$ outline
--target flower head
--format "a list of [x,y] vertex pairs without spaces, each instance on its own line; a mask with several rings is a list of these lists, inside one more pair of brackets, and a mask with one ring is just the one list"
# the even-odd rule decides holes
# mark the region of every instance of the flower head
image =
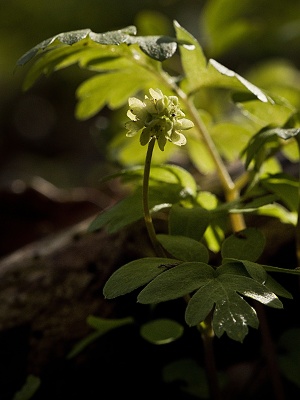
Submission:
[[186,137],[180,132],[191,128],[194,126],[193,122],[186,118],[185,115],[179,106],[178,98],[175,96],[167,96],[162,93],[160,89],[149,89],[150,97],[146,95],[143,102],[135,97],[128,98],[129,108],[127,115],[130,119],[130,121],[126,122],[125,126],[128,131],[127,136],[130,137],[140,133],[140,143],[145,146],[153,136],[156,138],[160,149],[163,151],[167,141],[170,141],[179,146],[186,144]]

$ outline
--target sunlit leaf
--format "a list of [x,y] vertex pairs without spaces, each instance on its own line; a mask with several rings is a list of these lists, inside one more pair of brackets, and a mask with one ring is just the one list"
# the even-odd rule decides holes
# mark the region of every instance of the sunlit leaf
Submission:
[[282,308],[282,304],[275,294],[268,290],[265,286],[241,273],[234,272],[226,270],[227,264],[220,271],[216,276],[200,288],[192,297],[188,304],[186,311],[186,320],[188,324],[192,326],[197,324],[204,320],[214,307],[213,320],[213,327],[216,334],[219,338],[225,332],[232,339],[242,342],[248,331],[248,325],[254,328],[258,328],[258,319],[255,311],[240,295],[250,297],[271,307]]
[[193,45],[189,47],[185,46],[180,47],[181,62],[184,70],[186,79],[185,86],[187,86],[187,91],[191,92],[200,87],[203,79],[202,75],[206,68],[207,63],[206,58],[198,41],[176,21],[174,25],[176,31],[176,35],[179,40],[183,40],[191,43]]
[[119,30],[102,33],[97,33],[93,32],[89,29],[61,33],[43,41],[28,51],[17,61],[17,65],[22,66],[28,62],[40,52],[46,50],[50,50],[55,45],[59,45],[64,44],[69,46],[81,41],[89,37],[93,42],[104,45],[120,45],[121,43],[125,43],[129,45],[134,44],[138,44],[142,50],[149,56],[157,60],[162,61],[172,56],[177,49],[177,39],[166,36],[136,36],[136,27],[132,26],[127,27]]
[[269,190],[270,192],[275,194],[278,198],[289,210],[294,211],[298,211],[299,203],[299,181],[291,176],[283,173],[271,175],[261,180],[260,183],[263,187]]

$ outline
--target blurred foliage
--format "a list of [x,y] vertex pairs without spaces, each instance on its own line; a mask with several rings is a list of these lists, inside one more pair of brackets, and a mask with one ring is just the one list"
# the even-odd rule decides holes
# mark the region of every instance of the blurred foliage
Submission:
[[[123,136],[117,137],[116,133],[123,134],[124,111],[120,110],[112,119],[109,110],[104,110],[90,121],[80,122],[75,120],[75,90],[87,72],[75,67],[67,72],[61,71],[48,79],[43,79],[25,95],[21,90],[26,68],[14,71],[16,61],[25,52],[37,43],[60,32],[88,28],[96,32],[103,32],[136,24],[139,35],[156,34],[174,35],[172,22],[175,18],[179,23],[195,36],[202,46],[207,57],[213,57],[226,66],[240,73],[254,84],[283,96],[297,109],[300,104],[299,88],[300,4],[298,0],[289,0],[283,4],[280,0],[245,0],[238,2],[234,0],[146,0],[142,2],[114,0],[113,6],[104,0],[72,0],[44,2],[20,0],[0,3],[0,31],[1,37],[0,52],[5,55],[0,61],[0,153],[1,157],[0,186],[17,179],[29,179],[36,174],[60,186],[97,185],[98,180],[109,171],[101,163],[107,155],[105,149],[112,139],[122,146]],[[175,57],[165,63],[178,74],[180,67]],[[115,162],[117,149],[113,144],[110,161]],[[214,99],[211,105],[217,110],[221,108]],[[207,94],[204,92],[199,98],[200,103]],[[246,137],[248,127],[244,126]],[[290,158],[294,158],[292,148]],[[221,95],[215,99],[223,100]]]

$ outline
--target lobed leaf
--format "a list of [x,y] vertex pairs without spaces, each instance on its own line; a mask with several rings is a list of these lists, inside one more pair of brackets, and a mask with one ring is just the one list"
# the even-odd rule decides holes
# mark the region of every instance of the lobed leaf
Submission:
[[22,66],[27,63],[40,53],[46,50],[49,51],[58,46],[66,45],[71,46],[86,39],[90,39],[93,42],[102,45],[113,45],[117,46],[123,43],[130,45],[137,44],[141,49],[145,53],[150,57],[156,60],[162,61],[173,56],[177,49],[178,41],[174,38],[167,36],[136,36],[137,31],[135,26],[129,26],[122,29],[103,33],[96,33],[89,29],[85,29],[61,33],[45,40],[35,46],[19,58],[17,62],[17,66]]
[[265,178],[260,180],[260,184],[270,192],[274,194],[289,210],[294,211],[298,211],[299,195],[299,181],[295,178],[284,173],[277,173],[279,174],[270,175]]
[[115,271],[108,280],[105,285],[103,291],[105,298],[110,299],[129,293],[142,286],[148,283],[167,269],[169,265],[177,265],[178,260],[174,259],[150,257],[135,260],[124,265]]
[[172,300],[186,295],[209,282],[214,276],[214,269],[206,263],[196,262],[183,262],[168,269],[162,274],[159,275],[148,284],[138,295],[138,302],[145,304],[157,303]]
[[186,208],[176,204],[171,207],[169,215],[169,231],[171,235],[176,235],[185,236],[195,240],[200,240],[207,228],[211,220],[211,214],[209,211],[197,206],[190,208]]
[[234,234],[233,234],[228,237],[224,241],[222,245],[221,252],[223,258],[233,258],[241,260],[256,261],[262,253],[265,246],[265,238],[262,232],[256,228],[247,228]]
[[242,272],[235,274],[231,268],[226,268],[224,266],[217,269],[215,277],[200,287],[192,297],[188,304],[186,311],[186,321],[190,326],[197,325],[207,317],[209,313],[213,310],[213,327],[216,334],[219,338],[225,332],[232,339],[242,342],[248,331],[248,325],[254,328],[258,328],[258,319],[254,310],[240,295],[252,298],[266,305],[277,308],[282,308],[282,304],[275,294],[269,290],[266,286],[246,276]]
[[190,238],[185,236],[160,234],[156,236],[158,240],[169,254],[173,256],[179,260],[191,262],[196,261],[200,262],[207,263],[209,259],[209,254],[207,248],[201,243],[196,240]]

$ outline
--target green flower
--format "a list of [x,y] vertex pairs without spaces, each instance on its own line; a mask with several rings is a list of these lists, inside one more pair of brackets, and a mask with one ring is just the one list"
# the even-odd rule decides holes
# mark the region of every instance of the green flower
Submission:
[[134,97],[128,98],[129,108],[127,115],[131,120],[125,123],[125,127],[128,131],[126,136],[131,137],[140,134],[140,142],[142,146],[148,144],[151,138],[156,137],[159,148],[163,151],[167,141],[170,141],[176,145],[181,146],[186,144],[186,138],[180,131],[189,129],[194,126],[193,122],[186,118],[179,105],[177,96],[167,96],[162,93],[160,89],[149,89],[150,97],[146,95],[144,101],[142,101]]

